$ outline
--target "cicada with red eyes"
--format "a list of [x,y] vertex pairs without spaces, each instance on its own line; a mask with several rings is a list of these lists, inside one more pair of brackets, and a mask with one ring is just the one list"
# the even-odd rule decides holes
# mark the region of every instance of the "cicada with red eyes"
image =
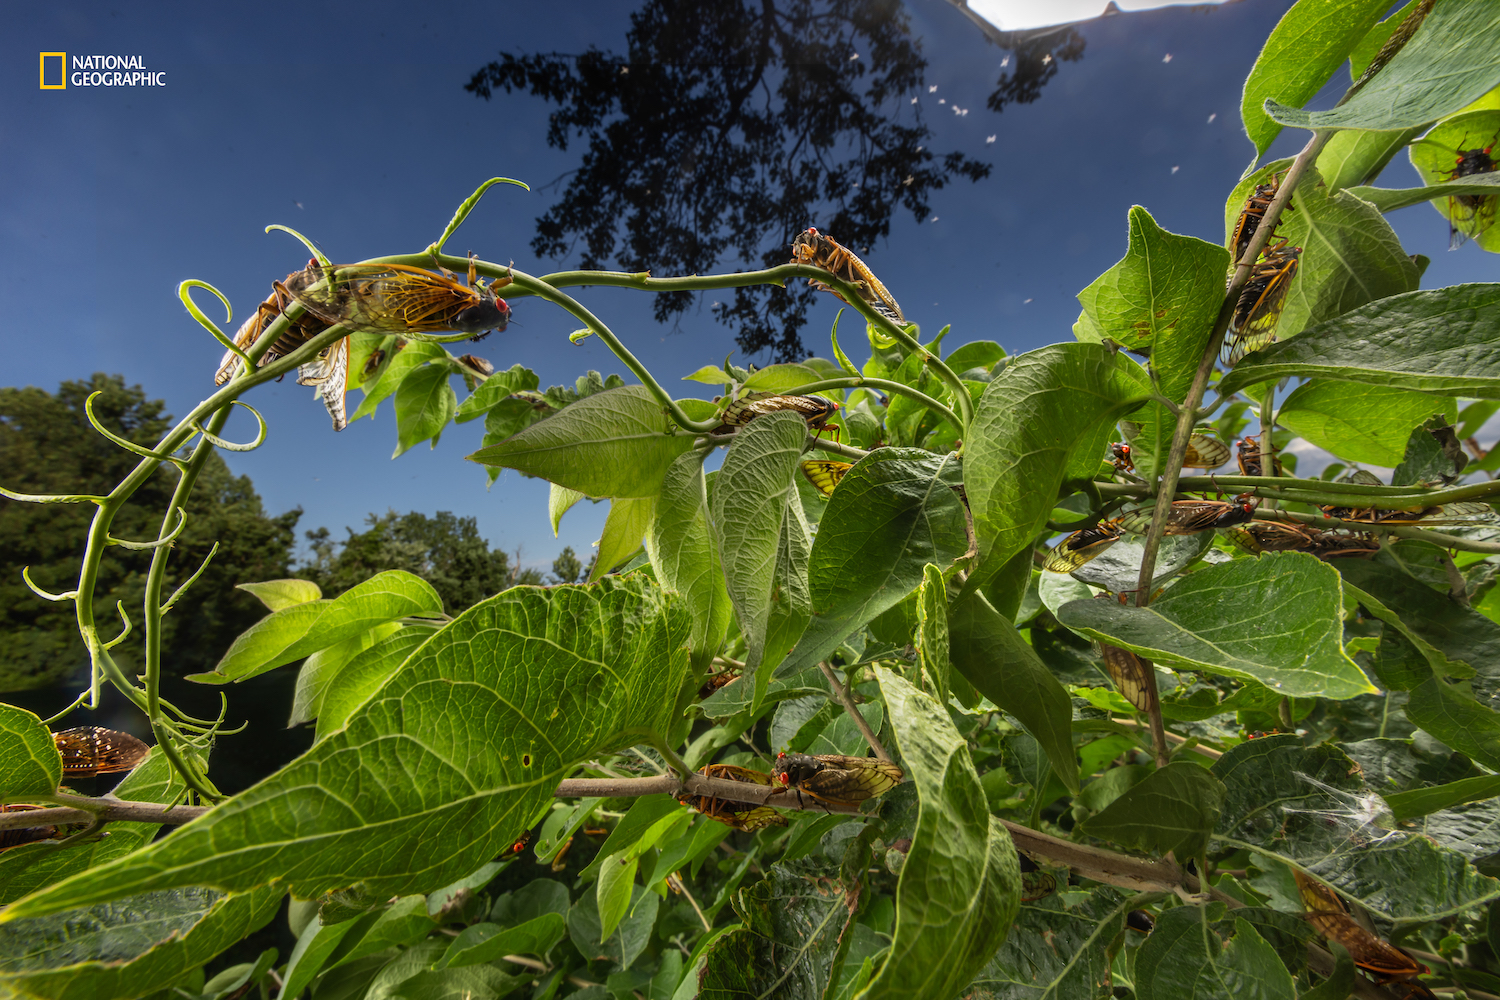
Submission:
[[1046,571],[1058,573],[1072,573],[1114,544],[1121,536],[1121,529],[1116,521],[1105,521],[1091,528],[1086,528],[1072,533],[1050,550],[1043,566]]
[[[1448,201],[1450,232],[1450,250],[1456,249],[1469,239],[1479,236],[1493,224],[1500,195],[1467,194],[1451,196]],[[1495,171],[1498,163],[1490,155],[1497,141],[1493,140],[1488,146],[1464,150],[1461,146],[1456,151],[1455,166],[1448,176],[1450,181]]]
[[[1220,441],[1201,433],[1193,433],[1189,439],[1182,464],[1184,468],[1216,469],[1226,463],[1230,456],[1230,449]],[[1134,471],[1132,450],[1130,445],[1118,442],[1109,444],[1109,457],[1117,474]]]
[[[816,228],[809,228],[794,239],[792,263],[808,264],[831,272],[858,290],[861,300],[878,313],[899,326],[904,326],[906,321],[899,305],[883,284],[859,257],[828,235],[820,233]],[[810,282],[815,289],[834,291],[825,284],[815,280]],[[835,292],[842,301],[843,296]]]
[[62,759],[62,771],[65,776],[88,777],[101,774],[131,771],[150,753],[150,746],[128,733],[97,726],[81,726],[53,733],[55,743]]
[[802,414],[810,429],[819,432],[825,429],[832,429],[836,440],[838,436],[837,424],[830,427],[827,421],[841,408],[839,403],[821,396],[762,393],[752,393],[730,403],[720,415],[721,423],[713,432],[717,434],[745,425],[755,418],[773,412],[790,411]]
[[1255,266],[1237,301],[1222,350],[1221,359],[1227,368],[1234,366],[1247,354],[1261,349],[1276,341],[1275,331],[1285,304],[1290,285],[1298,270],[1302,247],[1287,247],[1284,239],[1278,246],[1267,249]]
[[1325,516],[1357,524],[1392,526],[1403,526],[1416,524],[1454,526],[1492,524],[1500,520],[1490,505],[1481,501],[1462,501],[1436,506],[1391,510],[1375,508],[1353,508],[1330,505],[1320,508]]
[[896,764],[874,758],[839,755],[811,755],[799,753],[779,753],[770,775],[774,783],[824,804],[848,808],[857,807],[859,803],[888,791],[904,779],[904,771]]
[[[1246,499],[1237,499],[1233,501],[1199,499],[1185,499],[1172,501],[1163,533],[1167,535],[1185,535],[1241,524],[1253,517],[1256,503]],[[1135,534],[1145,534],[1151,529],[1154,508],[1147,506],[1125,513],[1117,520],[1122,530]]]
[[[678,800],[714,820],[744,832],[753,832],[771,826],[787,826],[787,821],[774,808],[753,802],[745,802],[709,795],[682,793],[677,796]],[[747,768],[724,764],[711,764],[700,769],[699,773],[707,777],[748,783],[764,787],[772,786],[771,776]]]

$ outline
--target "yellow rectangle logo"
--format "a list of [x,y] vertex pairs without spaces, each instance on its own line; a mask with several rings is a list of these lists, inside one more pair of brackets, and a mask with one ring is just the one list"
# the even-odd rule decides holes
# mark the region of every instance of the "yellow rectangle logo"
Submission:
[[[39,52],[39,81],[40,89],[66,89],[67,83],[67,65],[65,52]],[[55,83],[48,83],[48,76],[49,60],[55,60]]]

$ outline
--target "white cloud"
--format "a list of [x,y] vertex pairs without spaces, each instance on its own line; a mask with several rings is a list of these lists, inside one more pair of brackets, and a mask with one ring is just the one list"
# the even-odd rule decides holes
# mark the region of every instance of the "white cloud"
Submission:
[[[1109,5],[1109,0],[968,0],[968,8],[1001,30],[1012,31],[1038,28],[1069,23],[1102,16]],[[1146,10],[1170,6],[1200,5],[1204,0],[1114,0],[1114,5],[1122,12]],[[1205,0],[1210,3],[1221,3],[1227,0]]]

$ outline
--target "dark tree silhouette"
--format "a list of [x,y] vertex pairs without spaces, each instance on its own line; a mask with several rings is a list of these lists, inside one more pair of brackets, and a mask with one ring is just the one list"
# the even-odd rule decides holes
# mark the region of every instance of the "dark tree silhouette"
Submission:
[[1085,40],[1073,27],[1061,30],[1035,34],[1014,40],[1011,46],[1010,70],[1002,73],[997,82],[997,88],[987,99],[987,107],[998,113],[1008,104],[1027,104],[1035,102],[1040,96],[1043,86],[1055,76],[1060,62],[1081,60],[1085,47]]
[[[886,236],[898,204],[922,219],[929,211],[928,195],[956,178],[982,179],[991,167],[957,152],[936,154],[914,98],[921,88],[926,62],[899,0],[745,0],[705,3],[700,0],[647,0],[633,16],[626,56],[591,48],[582,54],[502,55],[474,74],[466,89],[487,100],[496,89],[527,91],[559,105],[549,121],[548,144],[564,150],[573,138],[588,138],[588,149],[557,204],[539,219],[533,250],[540,256],[562,256],[583,242],[582,267],[614,266],[666,275],[708,272],[725,259],[771,266],[789,261],[790,240],[811,223],[861,253]],[[806,353],[799,334],[813,293],[804,285],[790,289],[744,288],[714,310],[749,355],[769,351],[775,360],[796,360]],[[654,312],[662,323],[687,311],[696,292],[659,294]]]

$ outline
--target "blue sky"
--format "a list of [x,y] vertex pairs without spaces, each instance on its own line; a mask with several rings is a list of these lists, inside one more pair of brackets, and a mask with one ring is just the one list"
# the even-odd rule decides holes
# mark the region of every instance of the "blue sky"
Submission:
[[[496,186],[448,246],[542,274],[577,262],[532,259],[533,221],[549,207],[584,147],[558,153],[543,141],[549,106],[525,94],[476,99],[462,85],[499,52],[623,50],[630,3],[442,5],[334,2],[322,4],[83,3],[21,6],[8,12],[0,129],[0,384],[47,387],[99,371],[122,374],[180,415],[210,392],[221,348],[185,314],[174,292],[185,277],[212,282],[234,302],[236,325],[307,253],[286,234],[263,234],[266,224],[285,223],[317,240],[336,262],[417,250],[434,240],[458,203],[488,176],[523,178],[533,190]],[[939,151],[956,149],[994,164],[990,179],[935,192],[929,219],[897,214],[889,241],[865,257],[927,336],[951,322],[950,344],[994,338],[1014,353],[1070,338],[1078,291],[1124,254],[1127,208],[1141,203],[1169,230],[1221,240],[1223,201],[1254,152],[1239,125],[1239,91],[1261,43],[1290,0],[1251,0],[1216,8],[1171,8],[1089,24],[1083,60],[1065,64],[1034,105],[985,110],[1005,56],[945,0],[908,0],[913,25],[930,63],[921,102]],[[462,459],[479,445],[480,422],[450,428],[435,451],[421,446],[392,461],[396,433],[389,409],[336,435],[311,391],[287,382],[257,388],[247,399],[269,418],[270,440],[256,453],[224,456],[235,471],[250,475],[271,513],[302,505],[303,527],[342,530],[388,508],[473,515],[489,540],[544,568],[565,544],[586,557],[603,521],[604,505],[574,508],[555,541],[546,523],[547,485],[506,473],[487,493],[484,470]],[[695,396],[707,388],[675,380],[734,351],[732,333],[709,317],[712,294],[671,329],[653,323],[649,296],[596,288],[581,295],[663,381]],[[596,338],[575,347],[566,338],[577,323],[541,302],[518,300],[511,329],[471,348],[501,369],[518,362],[538,371],[543,385],[572,382],[582,371],[625,372]],[[165,88],[38,90],[38,51],[139,55],[148,70],[168,73]],[[1472,245],[1448,254],[1446,223],[1426,205],[1391,216],[1408,250],[1433,257],[1423,287],[1496,278],[1495,260]],[[826,296],[803,335],[820,354],[838,303]],[[1418,177],[1400,156],[1381,183],[1408,187]],[[1301,146],[1302,133],[1282,137],[1272,156]],[[254,430],[237,416],[231,436],[248,437]]]

